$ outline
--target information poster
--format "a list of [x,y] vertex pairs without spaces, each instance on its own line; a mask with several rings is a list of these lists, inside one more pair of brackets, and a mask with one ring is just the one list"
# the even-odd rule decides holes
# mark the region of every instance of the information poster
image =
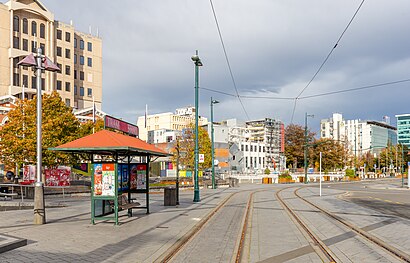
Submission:
[[147,166],[144,164],[138,164],[137,167],[137,189],[147,189],[146,180],[147,171],[146,170]]
[[45,186],[70,186],[70,180],[71,168],[69,167],[64,166],[60,166],[56,168],[48,168],[44,169],[45,176],[46,182]]
[[115,194],[115,164],[94,164],[94,195],[97,196],[114,196]]

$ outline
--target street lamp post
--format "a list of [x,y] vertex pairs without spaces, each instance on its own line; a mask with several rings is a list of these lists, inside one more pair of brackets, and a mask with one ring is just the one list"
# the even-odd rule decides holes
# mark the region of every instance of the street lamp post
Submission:
[[31,54],[27,56],[17,64],[20,66],[24,66],[36,68],[37,102],[37,140],[36,144],[37,158],[36,169],[37,179],[35,184],[34,195],[34,224],[45,224],[46,222],[44,199],[44,185],[42,181],[42,94],[41,96],[42,88],[42,81],[41,76],[42,70],[52,71],[55,72],[60,70],[51,60],[42,54],[42,48],[37,48],[37,54]]
[[307,158],[308,140],[308,135],[307,118],[310,117],[314,118],[314,115],[309,115],[306,111],[305,116],[305,139],[304,156],[304,170],[305,174],[304,183],[307,184]]
[[211,101],[210,105],[211,109],[211,143],[212,149],[211,149],[212,167],[212,189],[215,189],[216,187],[215,182],[215,178],[214,161],[214,136],[213,119],[213,105],[219,103],[219,101],[215,100],[212,99],[212,97],[211,97]]
[[199,109],[198,105],[199,89],[199,67],[203,65],[198,55],[198,50],[196,50],[196,55],[193,55],[191,58],[195,65],[195,148],[194,153],[195,157],[194,170],[194,197],[193,202],[199,202],[200,200],[199,192],[198,175],[198,142],[198,138],[199,134],[198,129],[198,117]]

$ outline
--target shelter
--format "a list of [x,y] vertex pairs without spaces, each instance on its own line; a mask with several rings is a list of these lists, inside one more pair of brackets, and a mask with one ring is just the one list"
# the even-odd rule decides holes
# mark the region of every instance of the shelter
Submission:
[[[93,224],[98,220],[114,219],[116,224],[118,224],[118,213],[121,208],[128,211],[128,215],[132,217],[132,209],[141,208],[145,208],[147,213],[149,213],[149,164],[152,157],[168,156],[169,154],[137,138],[106,130],[102,130],[98,132],[59,146],[54,148],[49,148],[52,150],[82,155],[83,158],[91,162],[92,166],[91,213],[91,219]],[[137,206],[129,205],[132,193],[145,193],[146,197],[146,206]],[[125,195],[126,197],[127,206],[122,201]]]

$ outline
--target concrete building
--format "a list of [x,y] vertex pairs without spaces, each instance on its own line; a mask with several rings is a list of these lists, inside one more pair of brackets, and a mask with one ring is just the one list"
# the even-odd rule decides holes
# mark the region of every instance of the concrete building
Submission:
[[42,90],[48,94],[55,90],[59,93],[65,103],[74,109],[83,109],[93,106],[93,97],[97,108],[101,109],[102,99],[102,41],[99,37],[77,31],[71,22],[67,24],[54,20],[54,14],[50,11],[38,0],[10,0],[4,4],[0,4],[0,50],[0,96],[11,95],[22,99],[22,95],[31,100],[36,93],[36,78],[32,69],[25,67],[18,67],[17,63],[23,58],[41,46],[44,54],[59,66],[62,71],[58,73],[45,71],[42,75]]
[[[345,144],[353,155],[360,156],[369,152],[378,155],[384,147],[385,148],[390,143],[394,145],[396,144],[397,137],[396,128],[385,122],[358,120],[360,119],[352,120],[344,120],[341,113],[334,113],[332,118],[321,120],[321,138],[328,138],[339,141]],[[385,115],[384,120],[388,120]]]
[[232,122],[231,126],[227,121],[229,129],[229,140],[231,158],[230,159],[230,164],[233,171],[237,171],[241,173],[263,173],[266,168],[268,168],[272,171],[280,171],[285,168],[284,147],[284,124],[280,121],[269,118],[266,118],[261,120],[249,121],[242,125]]
[[405,145],[410,148],[410,114],[400,114],[402,115],[398,115],[394,116],[397,118],[397,143],[400,144]]
[[[176,113],[169,112],[163,113],[144,116],[140,116],[137,121],[137,125],[140,131],[140,139],[146,141],[148,140],[148,132],[158,130],[165,129],[170,130],[181,131],[186,128],[188,128],[191,123],[195,123],[195,107],[187,107],[185,108],[176,109]],[[200,116],[198,121],[200,126],[206,125],[208,121],[207,118]]]

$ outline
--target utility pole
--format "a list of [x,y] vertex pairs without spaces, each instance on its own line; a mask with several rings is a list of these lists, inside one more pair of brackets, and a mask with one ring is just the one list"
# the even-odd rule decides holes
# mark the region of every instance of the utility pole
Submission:
[[305,175],[304,179],[304,183],[307,184],[307,157],[308,141],[308,137],[307,118],[310,117],[314,117],[314,115],[308,115],[306,111],[305,114],[305,139],[304,156],[304,171]]

